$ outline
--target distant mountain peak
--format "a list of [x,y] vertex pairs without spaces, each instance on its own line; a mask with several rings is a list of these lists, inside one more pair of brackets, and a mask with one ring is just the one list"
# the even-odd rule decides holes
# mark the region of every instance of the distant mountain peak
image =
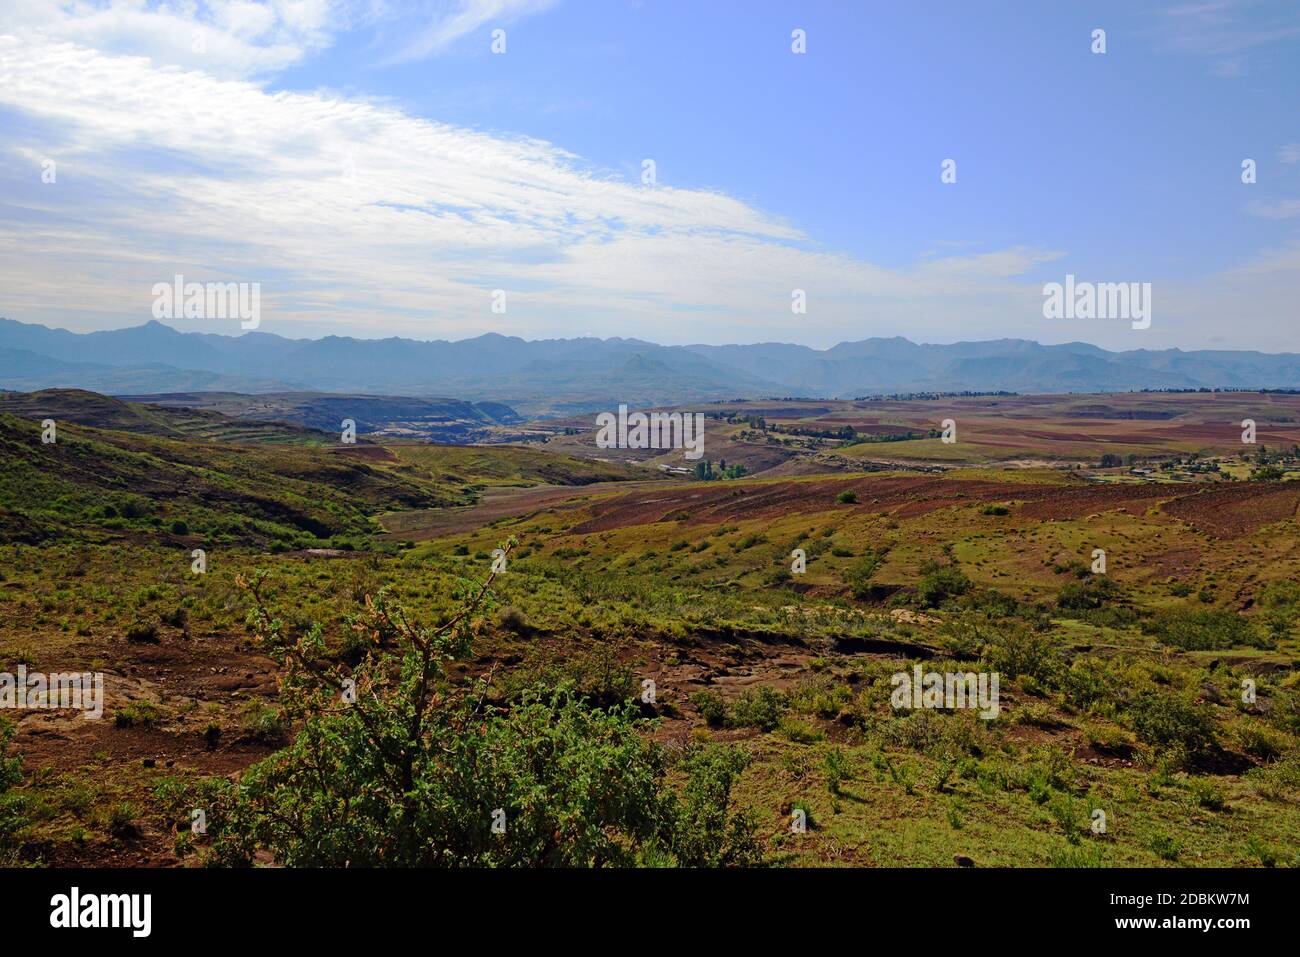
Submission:
[[153,319],[129,328],[81,334],[13,320],[0,320],[0,388],[21,391],[72,387],[110,394],[311,392],[416,397],[455,396],[468,402],[500,402],[532,414],[607,408],[611,402],[646,405],[680,404],[740,397],[763,398],[786,395],[838,398],[912,392],[1004,391],[1026,393],[1131,391],[1145,389],[1234,388],[1300,388],[1300,355],[1226,351],[1136,350],[1113,352],[1082,342],[1047,345],[1015,338],[922,345],[901,336],[846,341],[824,350],[790,343],[667,346],[625,337],[528,340],[494,331],[462,340],[368,339],[334,335],[313,339],[292,339],[265,332],[225,335],[181,330]]

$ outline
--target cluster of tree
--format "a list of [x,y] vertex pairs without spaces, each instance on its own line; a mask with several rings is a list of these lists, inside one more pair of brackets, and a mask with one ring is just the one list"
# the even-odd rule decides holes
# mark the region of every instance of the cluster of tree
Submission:
[[1158,394],[1198,394],[1237,393],[1270,394],[1279,394],[1283,395],[1300,394],[1300,389],[1294,388],[1265,388],[1243,387],[1194,387],[1178,388],[1171,387],[1167,388],[1145,388],[1138,390],[1128,390],[1131,392]]
[[728,479],[737,479],[743,477],[748,471],[744,465],[739,463],[729,466],[724,459],[720,460],[717,469],[714,468],[712,461],[705,459],[697,462],[694,468],[693,478],[697,480],[706,481]]
[[936,438],[942,434],[939,430],[931,429],[924,433],[911,431],[888,433],[859,433],[848,424],[838,429],[818,429],[794,426],[780,426],[775,424],[768,426],[768,432],[781,433],[793,436],[837,440],[847,445],[894,442],[925,438]]
[[859,435],[849,424],[836,429],[818,429],[806,427],[773,425],[769,427],[771,431],[796,436],[840,440],[851,442],[858,440]]
[[880,394],[855,397],[853,401],[865,401],[869,402],[884,401],[900,401],[927,400],[958,397],[980,397],[997,396],[1010,397],[1019,395],[1019,393],[1005,390],[989,391],[963,391],[931,392],[913,392],[886,394]]
[[1261,466],[1271,465],[1290,464],[1300,460],[1300,446],[1294,445],[1288,450],[1284,448],[1274,452],[1270,452],[1265,445],[1261,444],[1258,449],[1255,456],[1255,462]]

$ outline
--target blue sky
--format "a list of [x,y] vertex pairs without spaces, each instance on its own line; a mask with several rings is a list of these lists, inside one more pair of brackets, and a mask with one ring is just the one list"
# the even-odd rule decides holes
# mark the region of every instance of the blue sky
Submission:
[[[33,3],[0,16],[0,122],[9,132],[0,165],[1,315],[82,330],[145,322],[152,283],[172,276],[261,282],[266,332],[454,339],[489,331],[533,337],[619,335],[671,342],[796,341],[818,346],[883,334],[934,342],[1014,336],[1049,342],[1084,340],[1112,348],[1300,348],[1300,6],[1287,2],[916,3],[471,0],[430,4],[289,0],[267,4]],[[1041,286],[1069,274],[1099,282],[1152,282],[1154,322],[1146,331],[1112,320],[1044,320]],[[176,328],[236,333],[226,322],[174,320]],[[791,289],[807,290],[808,314],[790,313]],[[40,162],[59,161],[58,183],[41,183]],[[1242,159],[1258,162],[1258,183],[1241,183]],[[807,54],[790,52],[793,28],[807,31]],[[486,307],[498,287],[510,298],[505,315]],[[939,164],[956,160],[957,183],[940,183]],[[641,164],[654,159],[658,183],[642,186]],[[506,54],[491,53],[491,32],[506,30]],[[1106,30],[1106,53],[1090,52],[1093,29]]]
[[[678,185],[723,191],[797,223],[822,244],[897,267],[954,243],[981,246],[1024,242],[1077,253],[1082,265],[1110,272],[1151,255],[1154,239],[1167,241],[1166,260],[1184,276],[1233,264],[1243,245],[1295,236],[1285,223],[1264,224],[1238,215],[1243,197],[1236,171],[1243,153],[1273,160],[1277,146],[1300,139],[1300,19],[1274,3],[1275,17],[1256,25],[1246,15],[1269,4],[1241,5],[1241,42],[1289,24],[1291,36],[1248,51],[1230,82],[1215,73],[1233,57],[1212,52],[1212,40],[1182,51],[1174,40],[1197,31],[1196,5],[1009,3],[615,3],[566,3],[507,27],[508,56],[492,57],[484,31],[452,46],[444,56],[389,66],[375,45],[384,32],[359,31],[314,61],[287,72],[274,86],[291,90],[335,85],[394,96],[416,114],[472,128],[526,133],[555,142],[597,166],[638,176],[642,157],[656,157],[660,176]],[[958,190],[938,189],[938,161],[958,159]],[[808,31],[811,52],[800,59],[790,54],[790,26]],[[1092,28],[1107,28],[1107,55],[1090,52]]]

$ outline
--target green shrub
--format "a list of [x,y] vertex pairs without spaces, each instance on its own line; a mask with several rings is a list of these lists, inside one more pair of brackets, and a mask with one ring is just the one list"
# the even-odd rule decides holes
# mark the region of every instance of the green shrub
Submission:
[[837,503],[842,504],[856,504],[858,500],[857,495],[853,490],[846,490],[839,493],[836,498]]
[[755,691],[746,688],[737,698],[731,708],[730,725],[737,727],[754,727],[766,732],[776,728],[780,721],[785,708],[785,700],[782,694],[769,687],[762,687]]
[[964,594],[971,586],[971,582],[963,572],[955,566],[936,566],[929,564],[922,569],[923,575],[918,584],[917,589],[918,598],[925,607],[936,608],[949,599]]
[[246,738],[256,741],[273,744],[283,742],[286,736],[286,725],[284,713],[277,707],[259,702],[251,702],[246,706],[242,719],[243,734]]
[[1247,848],[1253,856],[1257,858],[1263,867],[1272,868],[1276,866],[1279,860],[1279,854],[1274,848],[1266,843],[1256,835],[1252,834],[1247,838]]
[[1232,612],[1219,609],[1173,609],[1159,614],[1143,625],[1143,631],[1156,636],[1163,643],[1186,650],[1220,650],[1243,645],[1262,647],[1267,645],[1267,641],[1255,631],[1248,620]]
[[110,835],[119,840],[126,840],[139,836],[141,828],[135,823],[139,813],[137,808],[129,803],[120,803],[111,806],[104,815],[104,825]]
[[1176,861],[1180,852],[1180,847],[1175,839],[1167,834],[1157,833],[1150,838],[1149,847],[1161,859],[1171,862]]
[[1222,790],[1211,782],[1198,778],[1191,778],[1188,783],[1194,801],[1197,807],[1213,811],[1223,811],[1226,807],[1226,799]]
[[1068,703],[1079,710],[1091,710],[1111,700],[1116,693],[1117,683],[1103,660],[1095,657],[1076,658],[1062,676],[1061,689]]
[[687,867],[753,866],[762,862],[762,853],[755,837],[756,823],[747,812],[732,809],[731,795],[735,782],[750,760],[740,748],[718,745],[691,749],[683,763],[689,777],[681,796],[670,800],[671,835],[669,844],[678,865]]
[[1103,866],[1103,852],[1101,847],[1094,845],[1084,845],[1076,846],[1068,844],[1051,852],[1050,859],[1052,867],[1073,869],[1088,868],[1099,868]]
[[1120,589],[1113,580],[1104,576],[1091,576],[1080,581],[1067,583],[1059,592],[1057,600],[1058,607],[1064,610],[1085,610],[1098,609],[1118,597]]
[[1139,739],[1148,744],[1165,748],[1178,748],[1190,754],[1199,753],[1213,744],[1215,739],[1215,725],[1208,709],[1170,693],[1145,692],[1130,707],[1129,715],[1133,728]]
[[125,637],[128,642],[139,643],[159,643],[159,621],[141,619],[136,621],[127,629]]
[[823,771],[825,775],[827,788],[831,795],[836,796],[840,795],[842,782],[849,778],[847,755],[841,747],[831,747],[826,754],[823,763]]
[[1006,678],[1028,677],[1049,686],[1054,684],[1063,668],[1063,662],[1048,632],[1041,632],[1014,622],[1009,622],[1001,631],[991,636],[986,642],[984,656],[994,671]]
[[12,724],[0,718],[0,866],[12,866],[18,862],[18,840],[20,834],[28,824],[25,798],[12,789],[21,782],[22,775],[20,758],[8,756],[8,748],[16,732]]
[[1071,844],[1079,844],[1085,829],[1082,823],[1082,817],[1077,804],[1069,795],[1059,795],[1048,804],[1049,812],[1060,827],[1067,841]]
[[883,552],[870,551],[846,570],[844,574],[844,581],[849,587],[854,597],[860,600],[868,599],[873,593],[871,582],[883,559]]
[[708,725],[712,727],[723,727],[727,722],[729,714],[724,698],[715,691],[708,690],[702,690],[693,696],[693,702]]
[[1236,729],[1236,738],[1241,750],[1247,754],[1266,762],[1276,761],[1285,753],[1287,742],[1284,737],[1267,726],[1255,721],[1246,721]]
[[163,715],[159,707],[153,703],[147,701],[139,700],[130,703],[115,712],[114,717],[114,723],[117,728],[137,727],[152,729],[158,727],[162,722]]
[[782,718],[778,725],[781,734],[794,743],[805,744],[814,744],[825,736],[820,729],[808,723],[790,718]]

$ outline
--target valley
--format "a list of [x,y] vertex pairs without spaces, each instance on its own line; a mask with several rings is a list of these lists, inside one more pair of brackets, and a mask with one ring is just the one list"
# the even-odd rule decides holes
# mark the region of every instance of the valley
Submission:
[[[495,548],[509,547],[508,564],[492,583],[495,604],[475,617],[473,651],[449,661],[445,696],[472,694],[509,715],[533,688],[564,688],[595,709],[634,702],[639,736],[665,756],[671,783],[701,753],[741,756],[726,806],[749,823],[761,860],[776,866],[1268,866],[1300,863],[1300,481],[1293,481],[1296,397],[1254,394],[935,398],[862,402],[747,402],[706,409],[706,459],[748,465],[740,478],[665,477],[657,465],[682,452],[597,449],[593,421],[566,420],[543,445],[436,445],[363,435],[349,447],[322,430],[75,393],[7,396],[0,425],[0,670],[87,671],[105,675],[104,720],[47,710],[0,714],[16,731],[8,753],[22,762],[0,848],[12,863],[173,866],[205,861],[225,845],[189,829],[188,801],[282,753],[302,730],[302,717],[286,708],[284,667],[258,639],[252,583],[287,635],[318,634],[320,662],[346,669],[356,660],[354,623],[382,591],[414,621],[441,621],[454,613],[458,588],[491,572]],[[891,705],[891,677],[920,665],[933,672],[999,674],[997,719],[954,708],[900,710]],[[928,434],[942,417],[957,421],[957,444]],[[1240,420],[1256,419],[1258,445],[1242,448]],[[40,419],[57,420],[58,442],[42,445]],[[206,571],[194,573],[193,550],[204,550]]]

